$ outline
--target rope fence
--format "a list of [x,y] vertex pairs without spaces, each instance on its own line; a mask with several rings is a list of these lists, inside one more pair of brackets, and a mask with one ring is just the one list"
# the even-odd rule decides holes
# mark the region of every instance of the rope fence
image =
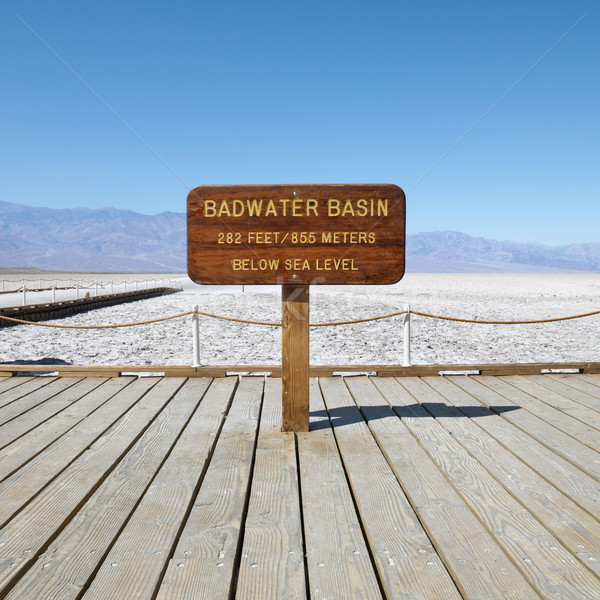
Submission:
[[[404,310],[382,315],[351,320],[316,323],[310,323],[310,327],[323,327],[358,324],[410,314],[440,320],[474,324],[493,325],[507,325],[538,324],[571,320],[592,316],[600,314],[600,310],[575,315],[533,320],[514,320],[510,321],[492,320],[482,320],[444,316],[415,311],[411,309]],[[120,328],[138,326],[180,318],[193,314],[222,320],[254,325],[281,327],[282,322],[273,322],[253,320],[214,314],[197,310],[191,310],[171,315],[148,320],[118,324],[94,325],[66,325],[34,322],[1,315],[0,319],[21,324],[68,329],[101,329]]]
[[[579,314],[552,318],[529,320],[485,320],[437,315],[413,310],[406,304],[404,310],[386,314],[350,320],[316,323],[311,323],[310,327],[325,327],[357,324],[403,316],[404,344],[404,353],[403,366],[411,366],[410,345],[411,340],[410,327],[410,315],[417,315],[426,318],[455,322],[484,325],[518,325],[551,323],[589,317],[600,314],[600,310]],[[113,329],[146,325],[181,318],[192,315],[193,341],[193,352],[192,367],[200,367],[200,329],[199,316],[246,324],[275,327],[282,327],[282,323],[245,319],[215,314],[202,311],[195,305],[192,310],[153,319],[127,323],[96,325],[67,325],[29,321],[12,317],[0,315],[0,319],[18,324],[64,329],[92,330],[105,329]]]

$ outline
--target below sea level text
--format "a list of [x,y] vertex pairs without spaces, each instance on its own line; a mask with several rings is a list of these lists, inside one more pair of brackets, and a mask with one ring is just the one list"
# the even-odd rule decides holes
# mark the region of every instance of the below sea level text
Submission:
[[277,259],[251,259],[231,259],[231,267],[233,271],[278,271],[281,267],[287,271],[357,271],[358,269],[354,264],[354,259],[342,258],[297,259],[287,259],[283,260]]

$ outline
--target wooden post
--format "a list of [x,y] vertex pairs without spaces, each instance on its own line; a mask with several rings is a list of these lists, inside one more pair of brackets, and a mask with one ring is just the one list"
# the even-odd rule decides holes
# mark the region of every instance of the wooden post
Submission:
[[282,289],[282,431],[290,431],[305,432],[309,431],[309,286],[283,284]]

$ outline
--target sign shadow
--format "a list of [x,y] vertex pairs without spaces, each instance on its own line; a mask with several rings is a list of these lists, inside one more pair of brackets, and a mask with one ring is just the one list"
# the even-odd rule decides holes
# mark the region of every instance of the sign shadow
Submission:
[[310,431],[322,430],[331,426],[340,427],[397,416],[401,418],[483,418],[521,409],[515,405],[501,405],[487,407],[480,405],[458,407],[441,403],[416,403],[411,405],[401,406],[380,405],[374,406],[350,406],[321,410],[311,411],[310,416],[324,419],[328,416],[328,420],[317,421],[310,424]]

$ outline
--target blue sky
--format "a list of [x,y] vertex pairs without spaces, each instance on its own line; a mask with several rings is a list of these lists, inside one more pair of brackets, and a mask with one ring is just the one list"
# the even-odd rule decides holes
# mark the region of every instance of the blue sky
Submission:
[[600,123],[600,8],[596,1],[415,2],[395,1],[244,1],[98,2],[5,0],[0,9],[2,93],[0,161],[0,200],[51,208],[116,206],[152,215],[166,210],[184,212],[187,192],[196,185],[271,183],[396,183],[407,193],[407,231],[455,230],[478,236],[553,244],[599,241],[600,197],[598,190]]

